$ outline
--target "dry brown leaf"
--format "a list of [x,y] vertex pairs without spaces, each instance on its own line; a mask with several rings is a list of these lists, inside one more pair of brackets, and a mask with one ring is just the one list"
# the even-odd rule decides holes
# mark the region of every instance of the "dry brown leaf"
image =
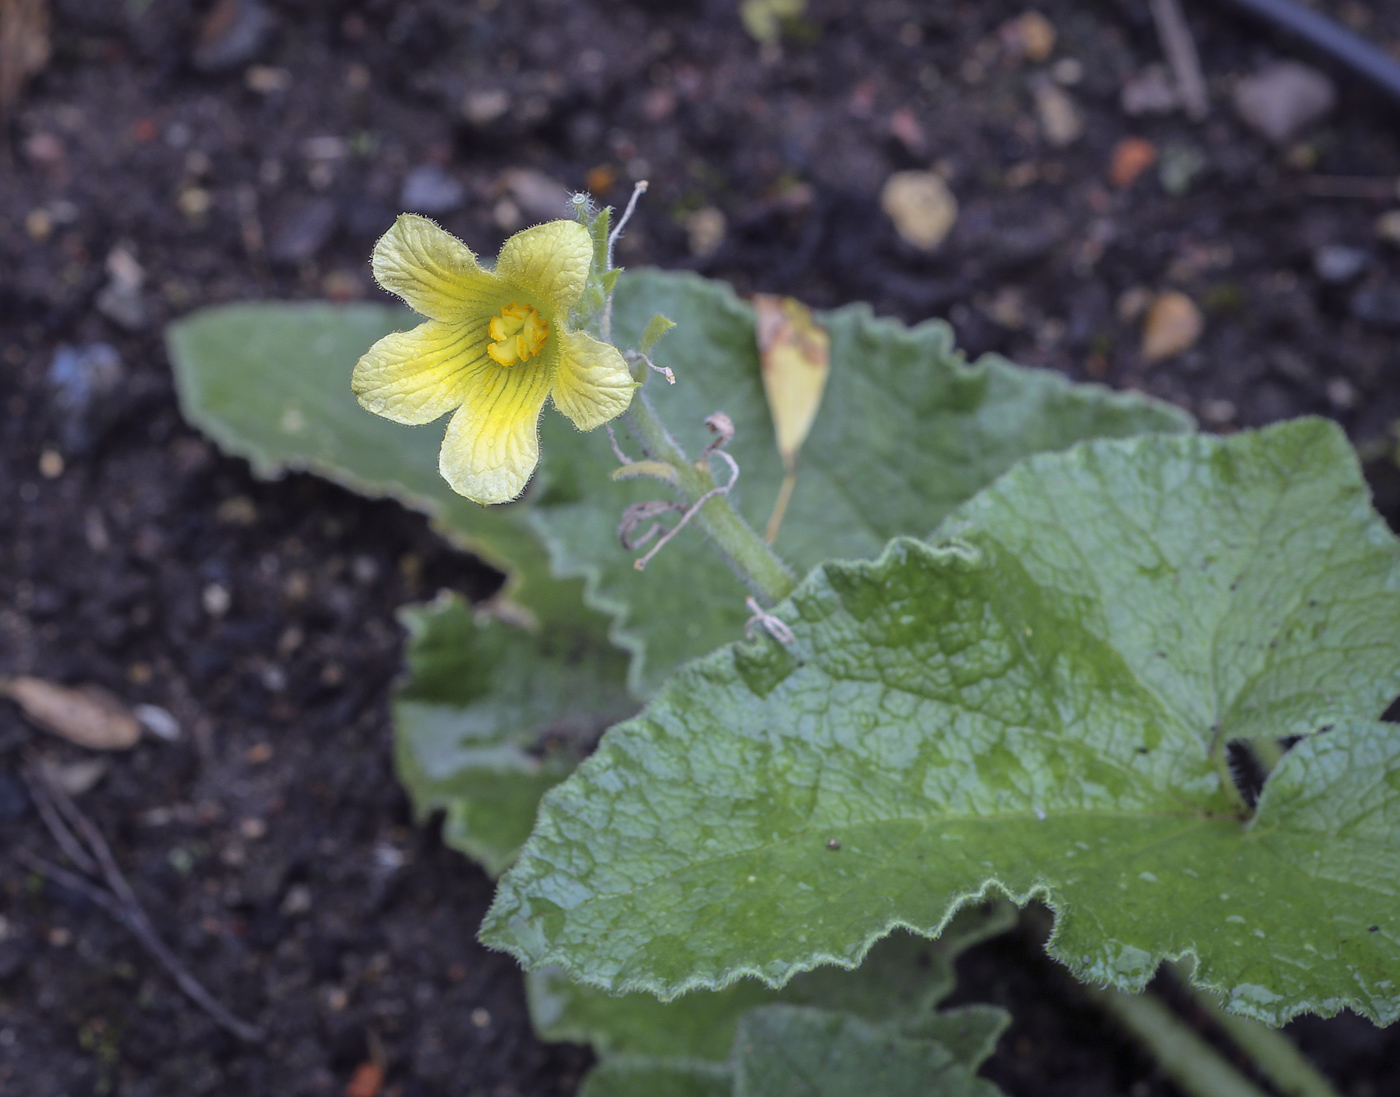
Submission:
[[753,298],[763,383],[774,426],[779,452],[787,472],[783,487],[768,526],[767,539],[774,541],[795,482],[796,460],[819,409],[829,370],[829,337],[806,306],[793,298],[759,294]]
[[47,730],[78,745],[97,750],[125,750],[135,745],[141,737],[141,725],[130,709],[111,693],[94,684],[73,688],[30,677],[0,680],[0,692],[15,701],[32,721]]
[[0,0],[0,119],[6,117],[29,79],[43,69],[50,56],[49,23],[47,0]]
[[955,224],[958,214],[958,202],[946,182],[936,173],[919,171],[903,171],[892,174],[882,188],[880,201],[883,210],[889,216],[901,238],[907,243],[924,251],[932,252],[940,246]]
[[1179,291],[1169,291],[1158,296],[1148,310],[1144,324],[1142,352],[1145,360],[1149,362],[1162,361],[1180,354],[1195,344],[1204,331],[1204,319],[1199,309],[1189,297]]

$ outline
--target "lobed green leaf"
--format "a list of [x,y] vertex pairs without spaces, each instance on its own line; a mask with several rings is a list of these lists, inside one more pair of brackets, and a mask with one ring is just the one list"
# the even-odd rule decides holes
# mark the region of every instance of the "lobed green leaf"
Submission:
[[[933,937],[962,904],[989,893],[1042,898],[1058,913],[1050,950],[1082,980],[1140,990],[1163,957],[1194,957],[1196,981],[1223,993],[1231,1008],[1277,1025],[1299,1012],[1351,1008],[1382,1024],[1400,1014],[1400,734],[1375,719],[1400,688],[1400,546],[1372,510],[1353,454],[1335,425],[1310,419],[1233,437],[1159,436],[1088,444],[1024,461],[948,519],[931,544],[897,539],[876,563],[826,563],[777,612],[797,634],[789,650],[769,641],[733,645],[683,669],[641,716],[612,730],[580,771],[546,797],[536,830],[489,912],[482,938],[533,965],[560,962],[579,980],[616,990],[647,989],[664,997],[753,975],[776,987],[817,964],[857,965],[873,943],[899,925]],[[1317,733],[1293,747],[1274,772],[1252,819],[1222,777],[1227,739]]]

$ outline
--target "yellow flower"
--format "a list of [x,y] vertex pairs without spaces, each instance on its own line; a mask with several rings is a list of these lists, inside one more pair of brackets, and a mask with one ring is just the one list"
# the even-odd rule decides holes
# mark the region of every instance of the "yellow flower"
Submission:
[[416,328],[381,338],[356,364],[351,385],[361,404],[372,412],[404,424],[425,424],[454,409],[440,452],[440,473],[457,492],[480,503],[504,503],[521,494],[539,459],[538,422],[546,397],[581,430],[594,429],[627,410],[636,385],[618,349],[568,327],[570,314],[585,289],[593,252],[589,233],[576,222],[560,220],[532,227],[512,236],[502,245],[494,271],[483,269],[467,246],[422,216],[404,214],[376,244],[371,265],[378,284],[430,319]]

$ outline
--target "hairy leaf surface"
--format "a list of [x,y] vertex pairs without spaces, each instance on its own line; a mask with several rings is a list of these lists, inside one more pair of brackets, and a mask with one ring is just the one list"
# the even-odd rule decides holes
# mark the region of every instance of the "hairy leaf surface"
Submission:
[[[829,380],[802,450],[796,484],[776,546],[801,574],[827,558],[872,558],[896,534],[923,536],[950,511],[1025,455],[1064,448],[1082,439],[1190,429],[1189,416],[1160,402],[1091,385],[1072,384],[1053,372],[1020,368],[992,355],[969,367],[953,346],[948,325],[935,321],[913,328],[873,317],[864,305],[816,315],[830,333]],[[614,639],[634,653],[632,684],[637,696],[650,696],[679,664],[738,637],[748,615],[742,585],[697,533],[683,534],[665,548],[641,575],[617,542],[617,524],[628,503],[665,496],[665,488],[651,482],[610,483],[608,473],[617,465],[604,432],[582,435],[550,416],[544,425],[544,490],[533,515],[560,574],[587,578],[590,604],[615,616]],[[652,377],[644,391],[682,445],[695,455],[711,440],[702,422],[714,411],[727,412],[737,429],[730,450],[743,472],[731,497],[753,528],[764,529],[782,486],[784,469],[764,391],[752,309],[722,284],[687,275],[645,271],[621,278],[614,307],[614,333],[620,346],[636,345],[651,315],[661,312],[677,322],[657,351],[658,362],[674,369],[678,382],[671,387]],[[618,435],[630,459],[640,457],[640,447],[619,424]]]
[[[830,563],[817,569],[778,612],[797,634],[788,650],[770,641],[733,645],[682,670],[641,716],[614,729],[576,775],[547,796],[535,834],[501,888],[482,935],[532,965],[558,962],[589,984],[668,995],[752,975],[778,986],[816,964],[856,965],[874,941],[899,925],[932,936],[968,898],[1000,890],[1020,903],[1041,895],[1058,913],[1050,950],[1082,980],[1140,990],[1164,956],[1195,956],[1195,979],[1224,993],[1231,1008],[1277,1025],[1299,1011],[1352,1008],[1382,1024],[1400,1015],[1400,734],[1376,719],[1400,687],[1400,547],[1372,509],[1353,454],[1335,425],[1308,419],[1230,438],[1168,435],[1088,444],[1025,461],[950,517],[930,544],[900,538],[874,563]],[[1276,768],[1251,819],[1222,777],[1227,739],[1308,734]]]

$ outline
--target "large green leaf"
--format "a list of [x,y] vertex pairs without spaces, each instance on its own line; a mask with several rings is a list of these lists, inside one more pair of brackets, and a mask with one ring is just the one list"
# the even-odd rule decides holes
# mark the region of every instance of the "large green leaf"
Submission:
[[350,375],[359,356],[380,336],[410,327],[422,319],[403,309],[364,304],[292,303],[244,303],[201,310],[169,326],[166,336],[183,414],[229,453],[247,458],[258,475],[271,478],[289,471],[310,471],[367,496],[389,496],[430,515],[439,531],[508,575],[507,595],[542,621],[585,625],[604,635],[596,616],[583,608],[580,583],[551,579],[545,552],[525,521],[528,503],[485,508],[456,494],[438,474],[438,455],[443,433],[441,424],[407,428],[361,409],[349,387]]
[[[950,510],[1026,455],[1064,448],[1081,439],[1189,429],[1189,417],[1172,407],[1134,394],[1117,394],[1097,385],[1074,385],[1050,371],[1022,369],[992,355],[968,367],[941,321],[908,328],[855,305],[818,317],[830,330],[830,374],[823,401],[800,458],[797,486],[776,546],[801,573],[829,558],[872,558],[896,534],[923,536]],[[743,587],[697,532],[673,540],[641,575],[617,542],[617,522],[628,503],[666,495],[663,487],[649,481],[612,483],[607,475],[617,464],[603,431],[581,436],[556,418],[544,423],[544,476],[547,486],[532,517],[547,541],[559,574],[586,577],[591,604],[615,616],[614,638],[634,653],[633,692],[648,697],[679,664],[738,637],[747,616]],[[662,312],[677,324],[654,352],[678,377],[674,387],[652,380],[645,389],[676,438],[694,455],[710,440],[702,422],[715,410],[727,412],[737,429],[729,448],[743,471],[732,498],[754,528],[764,529],[784,476],[761,381],[752,310],[724,285],[688,275],[650,271],[627,275],[618,283],[613,326],[619,346],[635,346],[652,315]],[[640,456],[639,446],[620,428],[619,435],[630,457]]]
[[[1161,436],[1088,444],[1025,461],[951,517],[932,544],[898,539],[877,563],[825,564],[778,611],[797,636],[788,650],[771,641],[734,645],[683,669],[641,716],[614,729],[574,776],[546,797],[536,829],[487,917],[482,936],[532,965],[557,961],[583,982],[668,995],[752,974],[776,986],[820,963],[855,965],[874,941],[899,924],[932,936],[968,897],[999,890],[1021,903],[1038,894],[1058,912],[1051,950],[1082,980],[1140,990],[1164,956],[1195,956],[1195,979],[1224,993],[1231,1008],[1275,1024],[1302,1010],[1354,1009],[1381,1023],[1400,1013],[1400,733],[1374,720],[1400,687],[1400,546],[1371,509],[1353,454],[1334,425],[1312,419],[1231,437]],[[1291,749],[1275,771],[1251,820],[1221,778],[1226,739],[1323,731]]]
[[570,773],[608,725],[636,711],[625,687],[626,657],[588,632],[557,624],[533,632],[497,619],[475,615],[459,597],[448,596],[431,605],[405,609],[400,616],[409,633],[408,676],[394,699],[396,767],[420,817],[444,808],[443,840],[480,862],[489,874],[499,875],[511,862],[533,826],[540,797]]
[[977,1077],[940,1042],[907,1038],[887,1029],[844,1014],[788,1005],[773,1005],[751,1011],[741,1019],[733,1057],[735,1097],[857,1097],[866,1093],[887,1097],[1001,1097],[999,1088]]
[[695,990],[664,1004],[646,992],[618,995],[574,982],[558,967],[545,967],[526,976],[533,1026],[544,1040],[590,1043],[599,1054],[622,1054],[718,1061],[726,1057],[733,1043],[737,1019],[749,1009],[777,1002],[834,1008],[873,1022],[889,1022],[916,1029],[922,1036],[938,1034],[956,1041],[967,1018],[935,1022],[934,1006],[952,990],[955,980],[951,961],[965,948],[1009,928],[1015,917],[1009,904],[997,903],[964,909],[935,941],[899,932],[876,944],[857,969],[823,968],[801,974],[779,991],[756,980],[742,980],[718,991]]

